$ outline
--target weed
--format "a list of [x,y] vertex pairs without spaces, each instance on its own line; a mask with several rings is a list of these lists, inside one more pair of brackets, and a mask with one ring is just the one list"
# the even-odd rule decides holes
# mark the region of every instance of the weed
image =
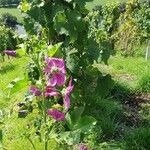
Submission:
[[126,133],[124,141],[125,141],[125,149],[128,150],[149,150],[150,148],[150,144],[149,146],[150,140],[150,128],[144,128],[140,127],[142,128],[133,129],[132,131]]
[[150,93],[150,74],[143,74],[139,80],[138,85],[138,90],[142,91],[140,92]]

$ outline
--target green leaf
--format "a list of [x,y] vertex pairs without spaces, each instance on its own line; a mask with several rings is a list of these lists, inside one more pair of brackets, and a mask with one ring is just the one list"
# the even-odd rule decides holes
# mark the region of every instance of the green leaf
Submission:
[[93,61],[96,60],[97,61],[101,55],[99,47],[97,43],[96,44],[96,40],[95,42],[93,38],[89,38],[88,41],[87,46],[86,44],[87,48],[87,52],[88,58],[91,64],[95,62]]
[[81,132],[78,130],[79,131],[74,131],[64,132],[60,134],[59,133],[60,139],[58,140],[65,141],[65,143],[69,144],[67,145],[72,145],[79,144],[81,136]]
[[80,107],[78,108],[77,108],[73,111],[71,113],[71,119],[74,125],[75,124],[81,119],[81,117],[82,113],[83,115],[84,107]]
[[89,2],[94,1],[92,0],[73,0],[81,7],[85,7],[86,3]]
[[2,129],[0,129],[0,143],[2,143],[3,138]]
[[108,64],[108,60],[111,54],[113,54],[113,50],[112,45],[109,41],[105,41],[101,42],[100,48],[102,52],[102,56],[101,60],[106,64]]
[[79,63],[79,58],[74,54],[70,54],[72,55],[68,55],[66,58],[66,65],[69,70],[73,73],[76,74],[78,72],[79,66],[78,61]]
[[20,6],[19,6],[23,12],[26,12],[31,8],[30,4],[25,1],[23,2],[22,2]]
[[114,86],[114,82],[111,77],[111,75],[107,74],[109,75],[101,76],[99,77],[97,81],[96,93],[99,93],[99,97],[100,95],[103,99],[104,98],[108,95],[110,91]]
[[55,54],[59,49],[62,45],[62,41],[61,43],[56,44],[53,46],[49,46],[48,49],[48,56],[53,57]]
[[16,93],[17,92],[23,89],[27,86],[27,81],[28,80],[24,79],[17,78],[11,82],[11,83],[6,87],[10,89],[10,95],[9,96]]
[[81,118],[74,127],[74,130],[81,130],[82,133],[85,133],[90,131],[94,126],[95,124],[96,126],[96,119],[90,116],[85,116]]
[[19,54],[19,56],[24,56],[26,52],[25,51],[25,45],[24,44],[20,44],[19,47],[18,51],[17,49],[17,54]]
[[69,112],[66,116],[66,122],[70,130],[73,130],[73,126],[81,119],[81,116],[84,110],[84,107],[81,107],[77,108],[70,113],[69,115]]
[[67,19],[65,14],[64,11],[61,11],[57,12],[56,16],[54,18],[54,27],[59,34],[64,34],[68,35],[67,26]]

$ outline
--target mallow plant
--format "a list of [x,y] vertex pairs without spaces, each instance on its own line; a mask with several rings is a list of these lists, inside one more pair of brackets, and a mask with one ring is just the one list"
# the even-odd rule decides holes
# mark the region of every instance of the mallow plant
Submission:
[[[88,116],[82,116],[84,110],[84,106],[80,107],[73,108],[71,104],[71,95],[75,89],[74,85],[76,81],[67,73],[65,61],[61,58],[54,56],[61,47],[62,43],[58,43],[54,45],[47,45],[42,38],[39,42],[37,37],[33,37],[24,44],[21,45],[21,49],[17,51],[21,55],[27,55],[31,60],[29,64],[32,68],[28,68],[28,77],[25,78],[30,85],[26,94],[25,95],[25,99],[23,102],[19,102],[18,105],[19,108],[18,117],[23,118],[32,113],[35,118],[34,120],[28,123],[28,130],[25,135],[31,143],[34,149],[37,149],[34,143],[34,136],[39,138],[39,141],[44,143],[44,150],[51,148],[48,144],[50,140],[55,140],[59,145],[65,149],[69,149],[89,150],[87,142],[85,143],[86,136],[91,132],[96,122],[95,118]],[[11,86],[13,91],[13,87],[17,88],[17,86]],[[22,82],[19,80],[20,84]],[[18,83],[14,83],[19,85],[21,87]]]

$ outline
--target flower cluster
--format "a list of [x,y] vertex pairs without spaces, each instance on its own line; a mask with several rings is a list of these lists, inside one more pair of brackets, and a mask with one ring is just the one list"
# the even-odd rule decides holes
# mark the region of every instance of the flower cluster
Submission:
[[[45,66],[43,71],[45,78],[45,90],[41,92],[41,90],[35,86],[31,86],[30,88],[30,92],[36,96],[41,96],[42,94],[45,98],[50,97],[55,97],[62,98],[63,100],[64,110],[67,111],[69,110],[70,106],[70,95],[74,87],[72,84],[72,78],[71,78],[67,87],[65,87],[66,79],[66,71],[65,64],[63,59],[55,58],[50,58],[46,57],[45,62]],[[59,121],[63,121],[65,118],[65,113],[57,109],[49,109],[47,112],[47,114],[53,118],[54,120]]]
[[63,59],[53,58],[48,58],[48,56],[45,60],[45,61],[47,65],[45,69],[44,69],[46,76],[47,82],[48,80],[48,85],[53,87],[57,85],[59,86],[63,86],[65,84],[66,78],[66,73],[65,64]]
[[36,96],[41,96],[42,92],[40,91],[41,90],[34,86],[31,86],[29,91],[35,95]]

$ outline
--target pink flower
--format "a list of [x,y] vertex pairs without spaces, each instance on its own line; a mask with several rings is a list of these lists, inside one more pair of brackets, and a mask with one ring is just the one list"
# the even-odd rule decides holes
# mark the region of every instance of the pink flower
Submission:
[[38,87],[32,86],[31,86],[29,91],[36,96],[41,96],[42,92],[41,93],[40,89],[36,88]]
[[59,111],[60,110],[55,109],[52,109],[48,110],[48,115],[50,116],[57,121],[64,121],[65,119],[65,114],[64,113]]
[[46,80],[47,79],[50,86],[54,86],[56,85],[60,86],[64,85],[64,84],[66,80],[66,73],[65,64],[63,59],[55,58],[48,58],[48,57],[45,59],[47,66],[44,71],[45,71],[46,76]]
[[45,97],[54,96],[58,96],[59,94],[59,93],[56,89],[56,88],[49,86],[47,86],[46,89],[45,93]]
[[70,107],[70,94],[72,91],[74,87],[74,85],[72,85],[72,78],[71,76],[68,87],[66,89],[64,96],[64,105],[66,110],[68,110]]
[[8,54],[6,55],[11,56],[15,57],[16,55],[16,51],[14,50],[4,50],[4,54]]
[[81,144],[79,150],[89,150],[87,146],[83,144]]

